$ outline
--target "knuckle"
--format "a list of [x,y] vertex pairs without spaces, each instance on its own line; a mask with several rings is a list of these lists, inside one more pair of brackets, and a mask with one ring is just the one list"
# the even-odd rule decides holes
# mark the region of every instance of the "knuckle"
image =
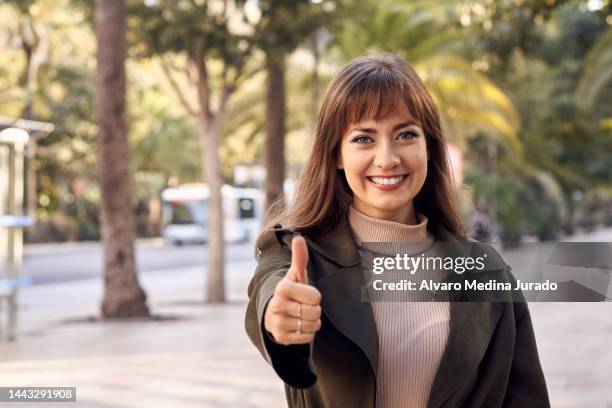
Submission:
[[277,314],[281,312],[282,310],[282,304],[277,297],[276,299],[272,298],[275,300],[273,303],[271,299],[269,306],[268,306],[272,314]]
[[278,284],[275,291],[275,295],[277,295],[280,297],[284,297],[284,298],[288,297],[290,290],[291,289],[287,286],[289,285],[284,285]]

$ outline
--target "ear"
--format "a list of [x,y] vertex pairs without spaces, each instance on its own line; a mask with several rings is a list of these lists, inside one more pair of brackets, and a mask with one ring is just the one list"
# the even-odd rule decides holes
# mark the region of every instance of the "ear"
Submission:
[[343,162],[342,164],[342,160],[340,157],[337,162],[337,166],[336,166],[338,170],[340,170],[344,169]]

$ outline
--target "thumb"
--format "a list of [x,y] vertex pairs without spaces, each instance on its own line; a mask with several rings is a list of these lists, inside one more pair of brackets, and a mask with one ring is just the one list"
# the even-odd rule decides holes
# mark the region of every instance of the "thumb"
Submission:
[[308,260],[308,252],[305,239],[300,236],[298,236],[292,239],[292,258],[291,265],[286,276],[296,282],[308,284],[308,281],[306,267]]

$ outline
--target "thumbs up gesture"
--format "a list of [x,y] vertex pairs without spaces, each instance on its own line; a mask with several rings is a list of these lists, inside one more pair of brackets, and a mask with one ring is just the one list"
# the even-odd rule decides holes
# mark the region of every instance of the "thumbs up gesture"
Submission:
[[314,334],[321,328],[321,309],[320,305],[321,294],[315,287],[308,285],[306,266],[308,261],[308,253],[306,243],[303,237],[297,236],[292,241],[292,258],[291,265],[286,275],[277,285],[274,294],[268,303],[264,316],[264,327],[277,343],[285,345],[296,344],[306,344],[314,340]]

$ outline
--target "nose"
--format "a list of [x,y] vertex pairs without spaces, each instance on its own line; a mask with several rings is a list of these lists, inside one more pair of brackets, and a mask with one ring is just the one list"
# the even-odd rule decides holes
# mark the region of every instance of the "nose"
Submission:
[[374,165],[382,169],[391,169],[400,164],[400,159],[399,155],[394,146],[390,143],[382,143],[377,150],[375,158]]

